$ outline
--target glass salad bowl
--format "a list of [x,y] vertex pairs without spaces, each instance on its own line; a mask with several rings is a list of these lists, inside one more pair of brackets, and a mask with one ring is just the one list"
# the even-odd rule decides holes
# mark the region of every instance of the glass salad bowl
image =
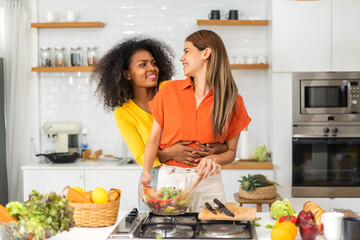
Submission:
[[181,183],[179,184],[166,186],[155,189],[149,186],[143,187],[141,184],[140,190],[144,203],[149,207],[154,214],[163,215],[178,215],[183,214],[187,210],[193,199],[195,194],[195,188],[190,189],[192,183]]

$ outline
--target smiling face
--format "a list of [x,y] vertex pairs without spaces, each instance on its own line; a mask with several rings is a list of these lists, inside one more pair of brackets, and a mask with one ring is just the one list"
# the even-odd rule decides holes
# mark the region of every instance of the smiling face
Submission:
[[200,73],[204,71],[204,68],[206,71],[206,65],[208,57],[208,54],[204,51],[207,51],[207,49],[202,50],[202,51],[195,47],[193,43],[189,41],[186,41],[185,44],[184,49],[184,53],[180,59],[181,63],[182,61],[183,67],[184,75],[187,76],[193,77]]
[[157,86],[159,71],[154,58],[150,52],[145,50],[139,50],[134,53],[130,60],[129,71],[126,71],[126,76],[131,82],[134,88],[152,88]]

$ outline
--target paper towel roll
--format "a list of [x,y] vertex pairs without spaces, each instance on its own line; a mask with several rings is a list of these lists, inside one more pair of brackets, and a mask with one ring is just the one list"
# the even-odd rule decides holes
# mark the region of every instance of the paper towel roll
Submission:
[[240,136],[240,159],[250,159],[250,155],[249,138],[248,132],[247,130],[243,130]]

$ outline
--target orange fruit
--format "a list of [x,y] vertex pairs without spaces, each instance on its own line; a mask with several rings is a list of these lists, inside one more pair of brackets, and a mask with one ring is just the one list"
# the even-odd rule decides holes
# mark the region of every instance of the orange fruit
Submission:
[[92,202],[93,202],[92,199],[92,191],[85,191],[87,192],[83,192],[83,196]]
[[83,193],[83,189],[80,187],[76,186],[71,188],[73,188],[73,189],[81,193]]
[[290,231],[284,228],[282,228],[278,227],[278,228],[273,229],[271,233],[271,240],[291,240],[293,239],[291,234]]
[[110,189],[108,194],[109,196],[109,201],[115,201],[119,199],[121,195],[121,191],[120,189],[116,189],[112,188],[113,189]]
[[291,233],[292,239],[296,238],[298,232],[297,228],[295,224],[291,222],[283,222],[279,224],[278,228],[282,228],[286,229]]

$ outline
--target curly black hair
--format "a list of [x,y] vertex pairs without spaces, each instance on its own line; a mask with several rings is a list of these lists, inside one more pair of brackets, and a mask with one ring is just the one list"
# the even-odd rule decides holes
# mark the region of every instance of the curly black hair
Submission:
[[91,76],[91,80],[97,84],[97,88],[95,92],[98,96],[100,101],[103,100],[105,110],[113,111],[116,107],[120,106],[129,99],[135,96],[134,95],[131,82],[127,80],[125,73],[129,68],[132,56],[139,50],[145,50],[150,52],[153,56],[159,69],[158,86],[161,81],[170,80],[174,73],[174,64],[173,66],[174,53],[172,49],[164,43],[158,40],[150,38],[147,38],[140,36],[130,38],[126,39],[115,46],[105,54],[105,56],[100,59]]

